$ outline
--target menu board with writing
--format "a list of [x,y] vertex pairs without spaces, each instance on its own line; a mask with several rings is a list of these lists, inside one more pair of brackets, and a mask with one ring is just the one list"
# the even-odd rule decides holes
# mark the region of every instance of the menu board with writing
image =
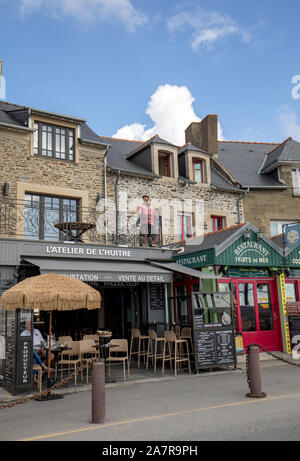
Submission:
[[[192,301],[193,311],[193,324],[195,344],[195,363],[196,369],[217,367],[224,365],[232,365],[236,366],[236,360],[235,337],[232,321],[228,321],[228,326],[224,320],[218,324],[208,319],[213,319],[213,310],[223,308],[220,304],[220,294],[214,297],[212,292],[210,298],[213,302],[209,305],[205,304],[204,299],[201,293],[195,294]],[[228,318],[232,317],[232,307],[228,310],[228,304],[225,305]]]
[[150,309],[153,310],[158,310],[165,309],[165,301],[164,284],[152,283],[150,285],[149,283],[150,301]]

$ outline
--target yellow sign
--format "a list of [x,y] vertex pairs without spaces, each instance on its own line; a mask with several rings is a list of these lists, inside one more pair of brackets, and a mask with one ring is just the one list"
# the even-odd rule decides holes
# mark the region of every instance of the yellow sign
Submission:
[[291,354],[291,346],[289,328],[287,317],[287,312],[286,305],[287,301],[286,292],[285,277],[283,272],[281,275],[280,273],[280,284],[282,300],[283,308],[284,325],[285,331],[286,345],[287,353]]

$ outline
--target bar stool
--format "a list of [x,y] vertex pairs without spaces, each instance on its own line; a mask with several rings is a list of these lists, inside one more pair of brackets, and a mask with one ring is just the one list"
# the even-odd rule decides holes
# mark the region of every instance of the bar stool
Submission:
[[[165,337],[157,337],[156,331],[152,330],[148,330],[149,337],[147,355],[146,368],[148,371],[149,358],[153,359],[152,360],[152,365],[154,365],[154,371],[156,374],[156,367],[157,359],[159,359],[163,358],[163,352],[157,353],[158,345],[165,343]],[[153,347],[154,345],[154,349],[153,351]]]
[[[144,358],[144,362],[145,364],[147,353],[147,349],[145,343],[145,341],[149,341],[149,336],[142,336],[139,329],[133,328],[131,330],[130,357],[129,360],[131,364],[132,355],[137,355],[138,357],[138,368],[140,368],[140,359],[142,355]],[[136,352],[132,352],[133,344],[136,339],[138,340],[138,349]]]
[[188,339],[186,340],[190,341],[192,354],[194,355],[194,349],[193,340],[191,332],[191,328],[189,327],[183,327],[180,334],[178,339]]
[[[162,376],[164,373],[164,369],[165,361],[170,361],[170,367],[173,359],[174,361],[175,376],[177,376],[177,363],[188,362],[189,373],[191,374],[189,355],[188,343],[187,339],[182,339],[176,338],[176,335],[174,331],[165,331],[164,334],[166,340],[164,344],[163,355],[162,372]],[[187,356],[181,355],[178,346],[180,347],[181,345],[185,345],[186,347]],[[166,357],[165,353],[166,349],[166,344],[168,344],[169,352],[169,356]],[[173,353],[172,350],[172,345],[173,347]]]

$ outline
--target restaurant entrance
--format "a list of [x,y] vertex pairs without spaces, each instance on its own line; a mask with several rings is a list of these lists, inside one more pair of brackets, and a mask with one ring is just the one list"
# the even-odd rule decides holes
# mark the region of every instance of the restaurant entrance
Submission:
[[276,284],[274,278],[264,279],[233,279],[222,279],[219,283],[219,291],[225,291],[229,290],[230,280],[232,283],[232,287],[235,298],[235,320],[237,333],[242,333],[243,338],[244,350],[248,344],[255,343],[259,344],[267,350],[274,351],[282,350],[279,305],[276,293]]

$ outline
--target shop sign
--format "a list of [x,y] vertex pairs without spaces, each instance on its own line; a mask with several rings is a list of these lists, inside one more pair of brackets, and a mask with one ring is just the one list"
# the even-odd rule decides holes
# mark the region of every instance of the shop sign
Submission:
[[291,225],[285,226],[285,233],[284,231],[285,237],[285,243],[286,247],[291,248],[293,248],[299,245],[300,245],[300,225],[298,224],[295,224]]
[[229,268],[228,271],[228,276],[231,277],[236,277],[240,278],[243,277],[254,278],[269,277],[269,273],[268,269],[250,268],[243,267],[241,268]]
[[99,273],[87,273],[84,272],[80,273],[62,273],[62,275],[68,276],[84,282],[109,282],[134,283],[170,283],[172,275],[139,274],[135,273],[131,273],[121,274],[116,272],[111,274],[107,272]]
[[210,250],[206,252],[197,252],[188,254],[184,254],[181,256],[176,256],[173,258],[176,262],[177,263],[192,268],[206,266],[213,264],[213,255],[212,250]]
[[111,258],[132,258],[132,250],[130,249],[101,248],[80,246],[80,247],[69,245],[61,246],[63,245],[46,245],[46,253],[55,256],[59,255],[78,256],[86,256],[88,257],[95,256],[99,257],[104,256]]
[[248,240],[244,240],[244,237],[239,239],[216,257],[216,264],[236,266],[249,266],[253,267],[262,266],[274,266],[281,265],[282,261],[281,255],[274,250],[274,249],[261,239],[258,241],[254,240],[256,237],[254,233],[253,239]]
[[300,267],[300,249],[296,248],[298,249],[296,249],[290,253],[286,259],[287,265],[297,266]]

